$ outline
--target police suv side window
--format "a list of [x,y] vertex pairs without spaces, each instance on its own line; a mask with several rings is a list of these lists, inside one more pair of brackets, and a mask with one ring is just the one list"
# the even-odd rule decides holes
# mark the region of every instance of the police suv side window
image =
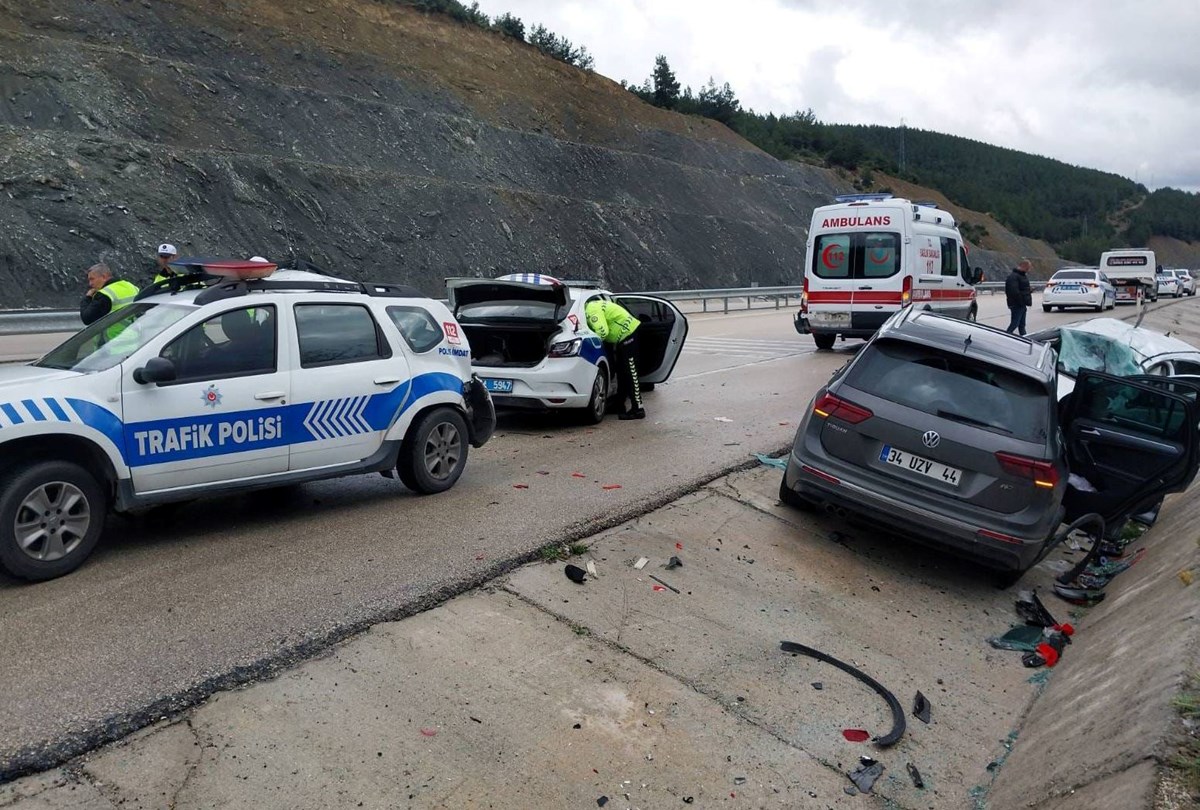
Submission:
[[176,370],[176,383],[273,373],[276,369],[277,346],[276,311],[274,305],[256,305],[255,307],[231,310],[212,317],[193,327],[165,347],[160,355],[173,363]]
[[375,360],[392,356],[390,347],[367,307],[355,304],[297,304],[294,309],[301,366],[305,368]]
[[441,327],[428,311],[417,307],[391,306],[386,308],[389,316],[412,351],[419,354],[431,350],[443,341],[443,332]]

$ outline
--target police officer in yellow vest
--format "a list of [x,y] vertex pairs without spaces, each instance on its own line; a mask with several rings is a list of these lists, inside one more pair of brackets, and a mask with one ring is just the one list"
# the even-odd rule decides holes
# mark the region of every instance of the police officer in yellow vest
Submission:
[[169,243],[163,243],[158,247],[153,280],[156,283],[173,277],[178,275],[177,271],[168,264],[176,258],[177,252],[175,246]]
[[632,406],[618,417],[623,420],[644,419],[646,414],[641,401],[639,373],[637,367],[637,339],[636,332],[641,322],[620,305],[612,301],[596,298],[585,305],[585,316],[588,327],[604,342],[614,347],[616,355],[615,361],[618,378],[618,392],[623,411],[628,400]]
[[89,290],[80,303],[80,317],[85,325],[93,323],[112,311],[121,309],[131,303],[139,292],[138,287],[127,281],[114,277],[108,265],[104,263],[99,263],[88,269],[87,276]]

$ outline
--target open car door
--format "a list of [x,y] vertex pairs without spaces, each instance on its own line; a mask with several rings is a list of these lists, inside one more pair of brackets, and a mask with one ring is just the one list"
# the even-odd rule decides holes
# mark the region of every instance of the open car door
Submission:
[[1120,525],[1129,517],[1156,503],[1166,494],[1184,490],[1195,478],[1200,461],[1200,430],[1197,401],[1200,387],[1190,382],[1161,377],[1119,377],[1094,371],[1081,370],[1064,412],[1062,423],[1072,481],[1064,498],[1066,523],[1090,512],[1098,512],[1109,526]]
[[663,299],[638,295],[614,295],[615,301],[636,317],[641,323],[637,331],[639,356],[638,361],[641,382],[655,384],[665,381],[670,375],[682,350],[688,329],[687,319],[681,311],[671,303]]

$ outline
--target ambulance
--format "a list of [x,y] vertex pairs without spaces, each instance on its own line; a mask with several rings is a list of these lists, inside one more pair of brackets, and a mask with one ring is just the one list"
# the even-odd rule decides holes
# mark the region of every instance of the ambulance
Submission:
[[801,307],[794,320],[798,333],[812,335],[818,349],[832,349],[836,338],[869,338],[891,315],[908,305],[972,321],[978,316],[975,286],[983,274],[969,267],[965,245],[952,215],[930,203],[897,198],[889,194],[839,195],[836,204],[815,208],[806,248]]

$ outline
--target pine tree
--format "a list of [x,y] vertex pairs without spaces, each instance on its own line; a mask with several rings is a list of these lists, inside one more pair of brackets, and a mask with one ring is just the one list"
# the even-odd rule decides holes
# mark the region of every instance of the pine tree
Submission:
[[653,85],[653,97],[652,102],[655,106],[667,109],[674,109],[679,99],[680,93],[680,85],[665,56],[661,54],[656,56],[654,69],[652,77]]

